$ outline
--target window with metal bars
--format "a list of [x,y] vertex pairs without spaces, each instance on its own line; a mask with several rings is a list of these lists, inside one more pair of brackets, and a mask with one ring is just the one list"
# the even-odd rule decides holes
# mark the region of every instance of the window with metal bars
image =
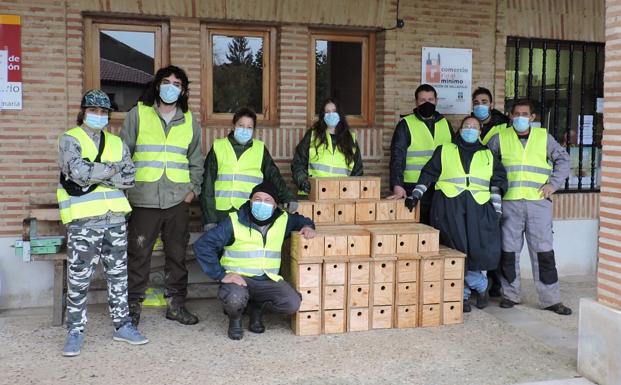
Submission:
[[565,147],[571,158],[571,170],[562,192],[589,191],[599,191],[601,176],[601,142],[603,127],[603,99],[604,43],[508,37],[506,54],[505,99],[505,111],[509,112],[515,100],[527,98],[535,102],[536,123],[547,129],[559,143]]

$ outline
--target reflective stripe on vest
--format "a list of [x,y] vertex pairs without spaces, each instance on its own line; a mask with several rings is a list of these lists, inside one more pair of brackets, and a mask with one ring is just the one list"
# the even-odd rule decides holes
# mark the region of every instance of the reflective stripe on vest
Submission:
[[536,128],[531,127],[526,146],[524,147],[511,125],[500,130],[499,134],[500,152],[502,158],[502,162],[507,172],[507,176],[509,184],[508,190],[503,197],[503,200],[538,200],[543,199],[539,190],[548,181],[553,167],[547,162],[547,146],[548,134],[545,128]]
[[267,231],[265,242],[260,231],[242,224],[239,221],[237,212],[233,212],[229,214],[232,223],[235,242],[229,246],[225,246],[223,255],[220,262],[227,273],[231,272],[246,276],[259,276],[265,274],[273,281],[279,281],[283,279],[279,274],[281,263],[281,251],[285,235],[288,218],[287,212],[283,212],[272,224]]
[[[330,134],[326,132],[326,143],[318,148],[315,145],[317,139],[313,130],[310,141],[308,163],[308,176],[317,178],[328,177],[337,177],[350,176],[353,168],[353,162],[348,164],[345,156],[337,147],[333,147],[332,139]],[[356,140],[356,134],[350,131],[354,144]],[[300,190],[298,194],[303,195],[307,195],[305,192]]]
[[[70,196],[63,187],[59,184],[57,188],[57,197],[60,215],[63,224],[66,224],[74,220],[105,215],[108,211],[125,214],[130,212],[131,208],[127,199],[122,191],[118,189],[100,186],[91,192],[81,196]],[[123,149],[123,145],[121,140],[118,136],[102,131],[105,136],[105,144],[101,159],[102,163],[113,162],[120,162],[122,159]],[[81,127],[76,127],[64,133],[75,138],[76,138],[80,144],[82,157],[93,160],[97,157],[98,149],[93,141]]]
[[420,173],[423,167],[429,160],[433,154],[434,150],[440,145],[451,142],[451,134],[447,120],[443,118],[439,121],[435,123],[433,138],[431,133],[424,122],[418,119],[413,113],[404,118],[409,130],[410,136],[410,144],[407,150],[404,178],[404,183],[415,183],[419,180]]
[[502,128],[506,127],[506,124],[502,124],[496,125],[491,128],[485,136],[485,137],[480,140],[480,142],[484,145],[486,145],[493,136],[499,133],[499,132]]
[[171,126],[167,137],[162,126],[161,120],[154,107],[146,106],[139,101],[138,110],[139,128],[133,158],[136,169],[136,182],[154,182],[159,180],[165,172],[168,179],[176,183],[190,183],[189,162],[187,156],[188,148],[193,137],[192,116],[189,111],[184,114],[185,121],[181,124]]
[[488,202],[490,198],[490,182],[493,172],[493,159],[491,151],[487,149],[477,151],[473,156],[471,161],[469,173],[465,173],[457,145],[450,143],[442,146],[441,159],[442,171],[435,188],[442,191],[447,197],[452,198],[457,196],[464,191],[469,191],[478,204],[482,205]]
[[252,146],[244,151],[238,160],[232,145],[227,137],[214,140],[213,149],[216,157],[218,168],[214,189],[216,209],[220,211],[228,211],[232,208],[237,209],[247,201],[253,188],[263,181],[263,174],[261,169],[265,147],[263,142],[253,138]]

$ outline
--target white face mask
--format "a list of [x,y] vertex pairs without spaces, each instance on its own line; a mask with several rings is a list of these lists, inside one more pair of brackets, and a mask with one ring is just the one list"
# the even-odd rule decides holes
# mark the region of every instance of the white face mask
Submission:
[[84,122],[87,126],[93,129],[97,129],[98,130],[104,128],[108,123],[108,116],[107,114],[101,115],[90,113],[86,113],[85,115]]

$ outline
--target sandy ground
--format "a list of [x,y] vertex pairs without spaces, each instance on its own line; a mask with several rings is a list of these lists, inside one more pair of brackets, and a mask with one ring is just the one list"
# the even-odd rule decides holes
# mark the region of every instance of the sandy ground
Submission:
[[[188,307],[197,313],[202,322],[193,326],[186,326],[164,319],[162,309],[146,309],[139,329],[152,340],[145,346],[133,346],[111,340],[112,330],[105,306],[97,305],[89,307],[89,323],[81,355],[74,358],[63,358],[60,353],[66,332],[63,328],[50,326],[51,309],[25,309],[0,313],[0,384],[333,384],[371,384],[480,385],[511,384],[578,377],[572,346],[577,344],[578,300],[582,297],[595,297],[595,277],[573,277],[561,281],[564,302],[575,310],[573,316],[565,317],[538,310],[532,282],[524,281],[524,304],[502,314],[508,321],[493,315],[498,303],[492,301],[489,311],[473,310],[461,325],[401,330],[394,329],[312,337],[297,337],[292,334],[287,319],[271,315],[266,318],[267,333],[257,335],[247,332],[243,341],[231,341],[225,336],[227,320],[216,300],[198,300],[189,302]],[[555,348],[555,341],[543,341],[537,335],[538,325],[546,325],[560,332],[563,348]]]

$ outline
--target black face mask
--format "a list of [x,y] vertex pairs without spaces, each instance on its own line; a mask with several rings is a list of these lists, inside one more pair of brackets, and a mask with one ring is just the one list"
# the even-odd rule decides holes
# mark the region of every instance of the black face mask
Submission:
[[435,104],[429,102],[425,102],[417,107],[417,110],[422,117],[427,118],[431,117],[435,112],[436,108]]

